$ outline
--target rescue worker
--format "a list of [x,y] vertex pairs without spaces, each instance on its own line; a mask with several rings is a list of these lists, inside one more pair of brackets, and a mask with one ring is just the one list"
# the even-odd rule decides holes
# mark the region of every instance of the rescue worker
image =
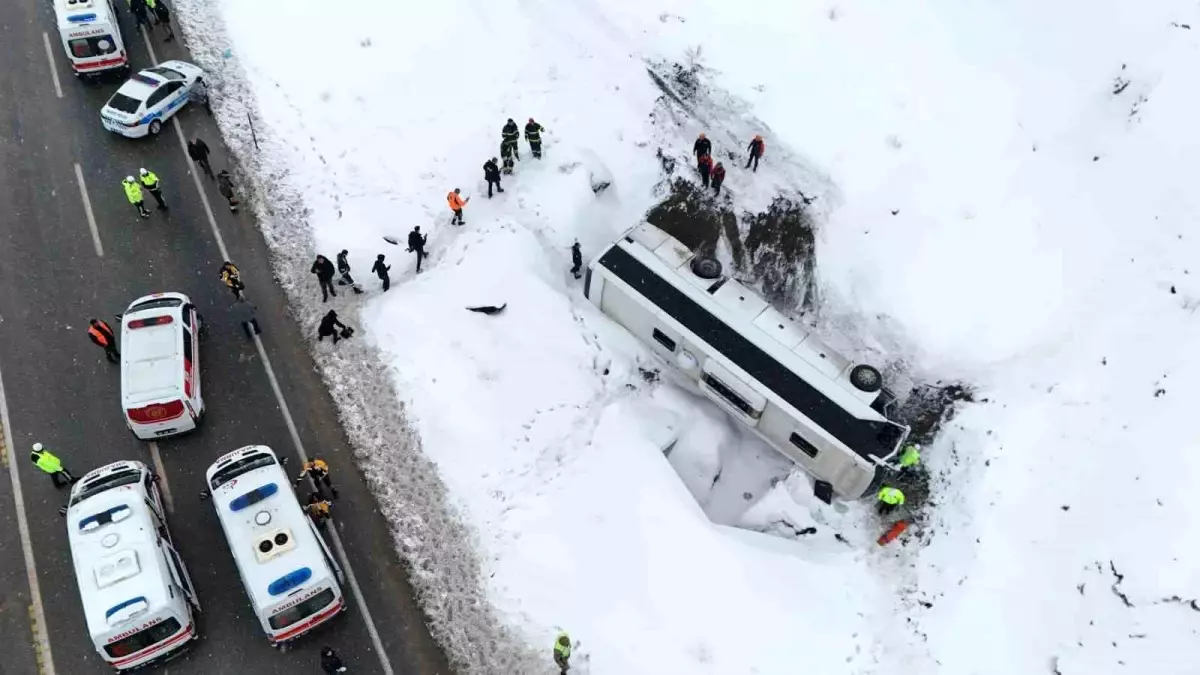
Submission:
[[319,494],[323,495],[322,488],[322,484],[329,489],[330,493],[335,501],[338,497],[338,490],[333,486],[329,477],[329,467],[327,463],[320,458],[314,458],[303,465],[301,473],[296,480],[302,480],[306,475],[311,479]]
[[488,186],[488,199],[492,198],[493,194],[493,184],[497,192],[503,193],[504,191],[501,185],[501,176],[499,168],[497,164],[497,158],[494,157],[483,164],[484,176]]
[[152,11],[159,24],[163,26],[169,34],[163,42],[170,42],[174,40],[175,36],[172,28],[170,24],[170,11],[166,4],[165,0],[153,0]]
[[104,349],[106,358],[111,362],[118,363],[120,355],[117,349],[115,336],[109,325],[104,321],[93,318],[89,320],[89,325],[87,332],[91,340],[96,344]]
[[579,241],[575,241],[571,247],[572,259],[572,265],[571,272],[576,280],[581,277],[582,257]]
[[693,147],[693,153],[697,160],[702,156],[711,155],[711,142],[704,133],[700,133]]
[[452,192],[448,193],[447,198],[448,204],[454,215],[451,220],[451,224],[456,224],[461,225],[465,224],[463,217],[462,210],[470,198],[462,199],[459,188],[455,188]]
[[371,271],[377,274],[382,283],[383,291],[386,292],[390,289],[390,278],[389,271],[391,266],[384,263],[385,255],[379,253]]
[[323,672],[327,675],[335,675],[339,673],[347,672],[347,669],[331,647],[326,646],[321,649],[321,665]]
[[540,134],[545,128],[530,117],[524,129],[525,138],[529,142],[532,154],[534,158],[541,159],[541,147],[542,143]]
[[502,142],[500,152],[502,159],[502,173],[506,175],[510,175],[513,173],[514,163],[512,156],[512,149],[506,142]]
[[153,18],[156,25],[160,23],[156,13],[156,8],[157,4],[156,0],[143,0],[146,7],[149,10],[150,14]]
[[519,142],[520,134],[518,127],[512,118],[509,118],[502,130],[502,143],[509,146],[516,160],[520,161],[518,142]]
[[221,280],[231,291],[239,302],[244,300],[242,293],[245,287],[240,278],[240,270],[231,262],[225,260],[219,271],[219,276]]
[[127,176],[122,184],[128,200],[138,211],[140,217],[145,218],[149,218],[150,214],[144,205],[143,195],[141,185],[135,180],[133,176]]
[[235,317],[244,330],[247,337],[252,340],[255,335],[261,334],[261,330],[256,317],[257,307],[253,304],[249,302],[240,302],[235,304],[232,310]]
[[698,160],[698,170],[702,180],[702,184],[704,188],[708,188],[710,183],[710,175],[713,164],[711,155],[701,155]]
[[889,515],[899,507],[905,503],[905,497],[903,492],[899,489],[888,485],[884,485],[879,492],[877,496],[879,502],[878,509],[879,515],[884,516]]
[[555,664],[560,668],[560,674],[565,675],[569,670],[569,659],[571,655],[571,644],[569,636],[565,631],[560,631],[554,643],[553,652]]
[[750,143],[748,147],[749,153],[748,161],[745,168],[751,168],[751,163],[753,163],[753,169],[756,173],[759,160],[765,151],[765,143],[760,135],[756,135]]
[[711,177],[711,185],[714,190],[714,195],[719,195],[721,187],[725,178],[726,171],[722,163],[718,162],[712,170]]
[[417,265],[416,270],[419,274],[421,270],[421,262],[427,255],[424,249],[424,246],[427,240],[427,235],[421,235],[419,226],[415,226],[408,236],[408,251],[417,253]]
[[331,503],[323,498],[319,492],[310,494],[307,504],[305,508],[309,515],[317,526],[321,525],[331,517],[330,511]]
[[50,475],[53,483],[56,488],[72,484],[77,480],[63,465],[60,459],[45,449],[41,443],[33,443],[30,460],[43,472]]
[[334,328],[340,327],[341,331],[347,331],[348,327],[343,324],[338,320],[338,316],[334,310],[330,310],[322,319],[318,327],[318,341],[323,341],[324,336],[333,336],[333,343],[336,344],[342,336],[340,332]]
[[912,443],[905,446],[902,451],[899,460],[899,468],[902,473],[913,470],[916,468],[920,461],[920,444]]
[[156,199],[158,210],[166,210],[168,207],[162,195],[161,183],[156,174],[144,168],[139,168],[139,177],[142,184],[151,194]]
[[145,25],[148,35],[152,28],[152,24],[150,18],[150,9],[145,0],[130,0],[130,9],[135,19],[135,31],[138,26]]
[[236,213],[239,202],[235,197],[234,188],[231,177],[228,170],[223,170],[217,174],[218,189],[220,194],[227,199],[231,212]]
[[323,296],[323,302],[327,302],[330,295],[336,297],[336,292],[332,281],[335,273],[334,265],[324,255],[318,255],[309,271],[317,276]]
[[208,160],[209,150],[208,146],[198,136],[187,143],[187,149],[189,157],[199,165],[210,179],[216,179]]
[[355,283],[350,273],[351,268],[348,262],[348,250],[343,250],[336,256],[337,264],[337,269],[341,277],[338,281],[338,285],[349,285],[356,295],[363,293],[362,288]]

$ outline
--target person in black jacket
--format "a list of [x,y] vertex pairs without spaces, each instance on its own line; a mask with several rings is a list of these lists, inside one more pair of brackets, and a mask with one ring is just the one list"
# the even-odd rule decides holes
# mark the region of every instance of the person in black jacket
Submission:
[[[350,329],[338,320],[338,316],[334,310],[330,310],[322,319],[318,328],[318,340],[322,341],[325,336],[332,336],[335,345],[341,337],[350,337],[347,333]],[[341,332],[335,329],[340,328]]]
[[524,131],[526,140],[529,142],[532,154],[534,158],[541,159],[541,140],[540,133],[544,131],[544,127],[538,123],[531,117],[525,126]]
[[135,19],[135,31],[138,26],[144,25],[148,36],[152,30],[152,25],[149,15],[149,8],[144,0],[130,0],[129,5],[131,12]]
[[516,160],[520,160],[518,143],[520,136],[520,131],[513,119],[509,118],[502,130],[502,140],[503,144],[508,145],[514,155]]
[[170,42],[174,40],[175,36],[172,28],[170,24],[170,11],[166,4],[165,0],[155,0],[152,11],[158,21],[167,31],[168,35],[164,42]]
[[503,193],[504,191],[501,185],[501,176],[499,168],[497,164],[497,158],[494,157],[483,164],[484,175],[488,185],[488,197],[492,199],[493,191],[493,183],[497,192]]
[[572,256],[572,265],[571,272],[576,280],[581,277],[582,257],[579,241],[576,241],[571,248]]
[[513,173],[514,161],[512,157],[513,149],[507,142],[502,142],[500,150],[500,154],[502,158],[502,165],[503,163],[502,173],[506,175],[510,175]]
[[353,291],[357,294],[361,294],[363,291],[354,281],[350,273],[352,268],[348,262],[348,250],[342,250],[337,256],[337,269],[340,275],[340,279],[338,281],[338,285],[350,286]]
[[384,293],[390,289],[390,277],[389,275],[390,265],[384,265],[385,254],[378,254],[377,258],[373,266],[371,271],[377,274],[381,281]]
[[210,179],[215,179],[215,175],[208,161],[209,149],[202,139],[197,137],[187,143],[188,156],[199,165]]
[[321,651],[321,664],[323,672],[329,675],[335,675],[338,673],[345,673],[347,669],[331,647],[325,646]]
[[417,266],[416,271],[420,273],[422,259],[427,255],[423,248],[427,239],[427,235],[421,235],[419,226],[415,226],[408,236],[408,251],[417,253]]
[[323,302],[327,302],[330,295],[336,297],[336,292],[332,282],[335,272],[335,270],[332,262],[322,255],[318,255],[309,272],[317,275],[323,296]]
[[700,157],[707,155],[711,155],[711,142],[704,133],[700,133],[693,147],[693,152],[698,161]]

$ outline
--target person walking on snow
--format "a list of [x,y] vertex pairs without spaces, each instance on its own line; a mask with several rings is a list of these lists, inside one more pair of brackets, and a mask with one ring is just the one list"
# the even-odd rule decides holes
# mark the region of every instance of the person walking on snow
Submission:
[[321,665],[323,672],[327,675],[334,675],[347,672],[347,669],[332,648],[326,646],[321,649]]
[[693,147],[693,153],[697,160],[702,156],[711,155],[711,142],[704,133],[700,133]]
[[120,355],[117,349],[115,336],[110,326],[104,321],[93,318],[89,320],[89,326],[87,330],[90,339],[96,344],[104,349],[106,358],[111,362],[118,363]]
[[760,135],[756,135],[750,143],[748,147],[749,153],[748,161],[745,168],[750,168],[752,162],[754,173],[757,169],[759,160],[765,151],[765,143]]
[[502,141],[509,146],[516,160],[520,160],[518,143],[520,136],[520,132],[518,127],[511,117],[509,118],[502,130]]
[[174,40],[175,36],[172,28],[170,24],[170,11],[166,4],[165,0],[153,0],[154,4],[152,7],[152,11],[159,24],[165,28],[168,34],[164,42],[170,42]]
[[419,274],[421,270],[421,262],[427,255],[424,249],[424,246],[427,240],[427,235],[421,235],[419,226],[415,226],[408,236],[408,251],[417,253],[417,263],[416,270]]
[[560,669],[561,675],[566,675],[570,669],[569,662],[571,654],[571,644],[569,636],[566,631],[560,631],[555,640],[553,650],[553,655],[555,663]]
[[711,155],[701,155],[698,160],[698,170],[702,180],[702,184],[705,188],[709,187],[710,181],[710,175],[713,165]]
[[323,341],[323,337],[332,336],[334,345],[343,337],[340,332],[334,328],[340,328],[342,332],[350,329],[338,320],[338,316],[334,310],[330,310],[322,319],[318,327],[318,341]]
[[719,195],[721,187],[725,178],[726,171],[722,163],[718,162],[712,170],[711,177],[711,185],[714,190],[714,195]]
[[878,502],[878,512],[880,516],[887,516],[905,503],[905,496],[903,492],[897,488],[886,485],[882,487],[877,496]]
[[135,180],[133,176],[127,176],[122,184],[128,200],[137,210],[141,218],[149,218],[150,214],[145,207],[141,185]]
[[197,137],[187,143],[187,149],[189,157],[199,165],[210,179],[216,179],[208,160],[209,150],[208,146],[198,137]]
[[142,184],[151,194],[156,199],[158,210],[167,210],[168,207],[162,195],[161,183],[156,174],[144,168],[139,168],[139,178]]
[[59,458],[45,449],[41,442],[33,444],[30,459],[39,469],[50,476],[53,483],[56,488],[72,484],[77,480],[64,466]]
[[571,247],[572,259],[572,265],[571,272],[576,280],[581,277],[582,257],[579,241],[575,241]]
[[235,197],[234,189],[234,185],[228,170],[223,170],[217,174],[218,189],[220,194],[227,199],[231,212],[236,213],[239,202]]
[[524,129],[525,138],[529,142],[532,154],[534,158],[540,159],[542,155],[541,148],[542,143],[540,134],[545,128],[530,117]]
[[469,197],[464,200],[461,196],[459,188],[455,188],[452,192],[448,193],[447,198],[448,204],[453,213],[451,224],[456,224],[461,225],[465,224],[463,217],[462,210],[469,201]]
[[335,272],[333,264],[323,255],[318,255],[309,271],[317,276],[323,296],[323,302],[327,302],[330,295],[336,297],[336,292],[332,282]]
[[379,253],[371,271],[377,274],[382,283],[383,291],[386,292],[390,289],[390,280],[389,271],[391,266],[384,263],[385,255]]
[[500,150],[503,166],[502,173],[506,175],[512,175],[514,167],[514,162],[512,158],[512,149],[507,142],[502,142]]
[[494,157],[483,164],[484,177],[488,185],[488,199],[492,198],[493,194],[493,184],[497,192],[501,193],[505,192],[501,186],[501,176],[499,168],[497,164],[497,159]]
[[219,272],[219,276],[221,280],[231,291],[238,301],[244,300],[242,293],[245,287],[240,278],[240,271],[231,261],[224,261]]
[[348,262],[348,250],[342,250],[337,256],[337,269],[341,277],[338,281],[338,285],[349,285],[355,294],[360,294],[364,291],[354,281],[350,274],[351,268]]
[[338,498],[338,490],[333,486],[329,477],[329,466],[325,461],[318,457],[304,463],[301,474],[296,479],[301,480],[307,475],[313,482],[318,494],[322,494],[322,485],[328,488],[334,500]]

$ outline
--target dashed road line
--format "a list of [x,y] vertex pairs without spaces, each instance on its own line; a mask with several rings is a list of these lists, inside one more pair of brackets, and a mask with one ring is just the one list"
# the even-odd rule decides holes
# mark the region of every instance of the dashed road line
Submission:
[[[19,536],[23,554],[30,594],[30,615],[36,655],[43,675],[56,675],[46,623],[38,576],[23,497],[23,492],[19,474],[19,463],[15,457],[8,464]],[[2,377],[0,377],[0,445],[7,449],[12,447],[11,424],[4,390]]]
[[85,211],[86,218],[91,232],[95,249],[98,256],[103,257],[104,253],[102,244],[98,228],[82,171],[81,165],[75,162],[74,167],[75,173]]
[[48,33],[43,32],[43,40],[45,49],[49,64],[54,87],[57,97],[61,99],[64,96],[55,61]]
[[159,488],[165,503],[165,507],[169,513],[174,513],[174,508],[172,495],[165,467],[162,460],[159,448],[156,442],[149,442],[148,445],[153,465],[156,473],[159,478]]

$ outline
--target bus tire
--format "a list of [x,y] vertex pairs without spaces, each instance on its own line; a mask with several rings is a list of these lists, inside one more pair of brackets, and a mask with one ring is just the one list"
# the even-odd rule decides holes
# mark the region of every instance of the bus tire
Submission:
[[851,371],[849,377],[851,384],[857,389],[866,393],[874,393],[879,391],[882,387],[882,375],[877,369],[869,365],[861,364],[854,367]]

